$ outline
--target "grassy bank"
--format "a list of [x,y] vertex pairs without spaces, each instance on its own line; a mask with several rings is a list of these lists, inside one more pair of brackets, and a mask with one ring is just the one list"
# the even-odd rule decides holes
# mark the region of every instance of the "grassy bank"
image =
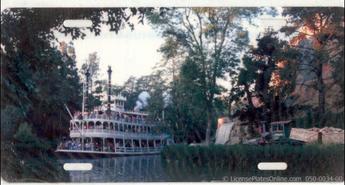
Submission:
[[64,171],[62,164],[59,163],[58,160],[54,154],[47,152],[42,152],[37,149],[37,151],[22,151],[18,150],[15,146],[7,145],[8,146],[2,145],[1,158],[1,176],[5,181],[10,182],[69,182],[69,177],[68,172]]
[[58,163],[58,158],[54,155],[54,151],[56,147],[56,143],[39,137],[33,133],[31,128],[29,124],[23,123],[18,129],[18,130],[14,136],[12,141],[1,140],[1,176],[5,181],[12,182],[65,182],[69,181],[69,177],[67,172],[63,170],[62,164]]
[[[171,179],[189,181],[212,180],[220,180],[224,177],[239,176],[270,176],[270,175],[286,177],[294,176],[303,177],[301,180],[305,180],[304,176],[322,176],[343,177],[344,171],[344,145],[309,145],[296,147],[279,145],[265,146],[236,145],[226,146],[221,145],[199,146],[175,145],[166,147],[161,154],[164,165]],[[289,168],[285,171],[261,171],[257,170],[257,163],[267,161],[286,162]],[[332,180],[338,180],[338,178]]]

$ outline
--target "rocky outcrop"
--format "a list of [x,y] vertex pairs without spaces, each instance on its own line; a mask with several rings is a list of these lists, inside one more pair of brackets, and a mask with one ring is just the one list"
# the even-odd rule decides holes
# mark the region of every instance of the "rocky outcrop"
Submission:
[[231,144],[229,145],[236,144],[244,143],[253,137],[251,135],[250,133],[250,129],[248,124],[240,121],[238,120],[234,120],[230,121],[229,119],[221,119],[223,120],[218,120],[218,126],[216,134],[216,139],[215,144]]
[[313,128],[307,129],[297,128],[293,128],[291,129],[290,138],[296,140],[303,141],[307,143],[313,143],[320,142],[323,144],[344,144],[344,130],[342,129],[331,127],[325,127],[323,128]]

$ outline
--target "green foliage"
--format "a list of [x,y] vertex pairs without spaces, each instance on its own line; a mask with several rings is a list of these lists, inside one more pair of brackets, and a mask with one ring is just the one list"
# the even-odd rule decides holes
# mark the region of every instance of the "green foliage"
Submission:
[[192,60],[187,60],[181,67],[180,73],[177,79],[172,82],[170,92],[171,96],[171,100],[170,104],[166,107],[166,121],[174,135],[177,142],[201,142],[205,136],[205,130],[206,128],[204,123],[206,122],[205,105],[205,101],[203,98],[203,94],[202,89],[200,84],[199,71],[200,70],[196,63]]
[[34,132],[33,134],[32,128],[28,123],[24,122],[19,125],[17,131],[14,135],[14,143],[12,143],[7,140],[1,142],[1,162],[2,178],[9,182],[45,182],[68,181],[68,174],[62,169],[62,165],[57,162],[55,157],[51,155],[49,151],[55,145],[39,138]]
[[[34,146],[34,148],[28,148],[34,145],[29,143],[24,144],[22,143],[18,143],[14,144],[6,141],[1,141],[1,176],[5,181],[10,182],[61,182],[61,181],[65,182],[69,181],[68,173],[63,169],[61,164],[57,162],[57,158],[55,156],[49,155],[45,153],[40,153],[42,148],[46,149],[46,146],[42,147]],[[33,153],[31,149],[36,149],[34,150],[39,153]],[[33,140],[37,141],[37,138]]]
[[155,120],[159,120],[162,121],[162,116],[165,105],[163,93],[163,89],[159,88],[155,88],[152,92],[148,101],[148,106],[146,110],[150,113],[150,115],[151,119]]
[[[284,177],[295,176],[318,176],[326,174],[330,176],[343,176],[344,164],[344,145],[308,145],[302,146],[278,145],[263,146],[249,145],[221,145],[199,146],[176,145],[166,147],[161,154],[164,165],[168,172],[168,176],[172,179],[177,179],[177,181],[208,181],[217,179],[221,180],[225,176],[258,176],[271,176],[271,175]],[[257,169],[257,164],[263,161],[275,161],[279,162],[283,161],[288,164],[287,170],[278,172],[266,171],[261,171]]]
[[312,112],[308,111],[306,117],[306,127],[304,128],[310,128],[314,126],[313,123],[313,119]]
[[[68,121],[69,117],[64,110],[64,104],[66,104],[73,110],[78,109],[80,100],[80,87],[78,73],[75,65],[75,61],[67,56],[60,53],[57,48],[51,47],[48,40],[44,40],[35,34],[40,30],[34,30],[19,36],[21,30],[18,28],[13,28],[11,31],[5,30],[1,33],[5,44],[10,40],[24,39],[16,42],[15,48],[11,49],[11,45],[5,45],[2,56],[2,71],[3,77],[1,81],[2,85],[3,96],[1,97],[2,109],[6,109],[7,106],[14,106],[19,109],[18,116],[23,116],[28,123],[34,125],[38,135],[53,138],[64,132],[68,125],[61,124]],[[17,128],[19,123],[14,120],[11,126]],[[9,22],[2,22],[2,25],[12,24],[10,20]],[[18,33],[12,38],[9,34]],[[12,17],[13,21],[17,17]],[[28,43],[26,39],[31,40]]]
[[86,59],[85,63],[82,64],[81,70],[80,70],[83,77],[85,77],[86,71],[89,70],[90,75],[90,79],[91,81],[95,81],[97,78],[99,74],[99,63],[100,59],[97,55],[97,52],[92,52],[94,53],[90,53],[88,59]]
[[148,92],[150,96],[147,103],[148,103],[147,107],[145,108],[149,113],[149,115],[150,119],[162,122],[163,116],[163,112],[166,105],[165,100],[164,93],[166,90],[165,82],[162,77],[161,71],[157,71],[157,72],[153,74],[150,76]]
[[16,124],[19,122],[23,121],[23,118],[25,114],[19,108],[12,105],[8,106],[5,107],[5,108],[1,110],[1,140],[11,140],[16,131]]
[[34,135],[33,135],[31,127],[25,122],[25,123],[20,124],[20,125],[15,135],[14,136],[15,139],[20,143],[26,144],[30,144],[37,145],[37,143],[38,141],[36,136]]
[[299,128],[304,128],[304,119],[302,118],[297,118],[299,119],[295,119],[297,120],[296,123],[296,127]]
[[[296,51],[287,44],[287,42],[280,40],[276,32],[269,30],[262,36],[257,39],[258,45],[250,50],[242,59],[243,63],[243,67],[240,71],[238,79],[238,85],[243,87],[248,103],[246,117],[251,121],[264,120],[269,122],[274,120],[287,119],[288,115],[287,114],[288,110],[292,104],[288,105],[286,101],[291,98],[291,94],[294,90],[295,86],[296,71],[295,62],[299,55]],[[252,98],[254,97],[258,98],[262,105],[259,107],[253,103]],[[280,78],[276,81],[272,81],[273,74]],[[283,64],[285,67],[278,67],[278,64]]]

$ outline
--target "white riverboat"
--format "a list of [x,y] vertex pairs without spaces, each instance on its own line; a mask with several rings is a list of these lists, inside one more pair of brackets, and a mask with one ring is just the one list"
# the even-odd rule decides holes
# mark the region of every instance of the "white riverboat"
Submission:
[[[128,111],[124,109],[124,105],[126,98],[120,95],[112,96],[110,92],[111,82],[110,84],[111,71],[110,67],[108,71],[109,76],[108,97],[108,103],[102,106],[97,110],[89,111],[85,111],[84,107],[87,101],[83,100],[83,111],[80,113],[70,114],[72,118],[70,121],[69,134],[69,138],[62,141],[57,148],[56,152],[60,154],[90,154],[113,155],[134,155],[157,154],[161,151],[163,147],[173,142],[168,135],[162,132],[158,122],[149,121],[147,113],[139,111]],[[112,97],[114,101],[110,101]],[[88,90],[86,90],[87,95]]]

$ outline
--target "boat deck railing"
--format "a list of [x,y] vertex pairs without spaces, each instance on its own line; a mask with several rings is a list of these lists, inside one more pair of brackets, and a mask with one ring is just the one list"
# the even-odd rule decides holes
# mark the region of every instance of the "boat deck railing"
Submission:
[[86,152],[97,153],[152,153],[159,152],[164,148],[161,146],[157,147],[115,147],[115,148],[111,150],[111,149],[96,150],[89,148],[85,149],[75,148],[58,148],[58,150],[56,151],[73,152],[83,152],[88,153]]
[[96,128],[90,129],[91,128],[87,129],[74,129],[70,130],[70,132],[72,135],[75,134],[79,135],[82,134],[119,134],[129,136],[131,136],[136,137],[134,136],[148,137],[160,135],[165,135],[167,134],[160,133],[150,132],[152,133],[142,132],[136,132],[124,131],[120,131],[112,129],[108,129]]
[[125,123],[146,124],[152,124],[156,121],[151,120],[147,120],[144,118],[139,118],[141,117],[136,118],[126,117],[122,117],[114,115],[100,114],[92,114],[90,115],[78,116],[74,116],[74,120],[78,121],[79,120],[89,120],[87,119],[104,120],[115,121]]
[[110,117],[87,117],[83,119],[77,119],[75,118],[71,121],[75,122],[84,121],[91,122],[95,122],[99,121],[102,122],[115,123],[119,124],[136,125],[149,125],[153,126],[155,125],[159,125],[160,122],[158,121],[139,120],[134,120],[119,118],[121,119],[113,119]]

